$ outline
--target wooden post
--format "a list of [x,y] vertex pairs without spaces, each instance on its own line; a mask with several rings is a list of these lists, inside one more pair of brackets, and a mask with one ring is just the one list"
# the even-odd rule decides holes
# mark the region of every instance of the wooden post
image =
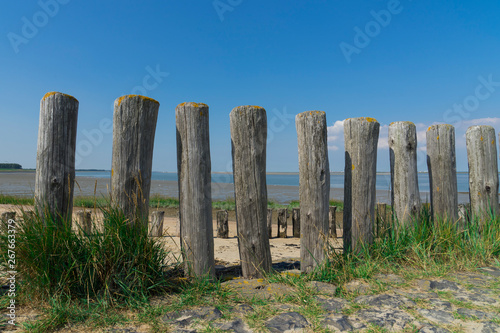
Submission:
[[295,119],[298,139],[299,171],[299,188],[301,235],[301,271],[306,273],[312,271],[317,265],[321,265],[326,258],[326,253],[328,233],[328,218],[330,183],[330,176],[328,156],[326,115],[324,111],[309,111],[298,114]]
[[268,207],[267,214],[267,222],[268,234],[268,238],[271,239],[272,237],[272,221],[273,209],[269,208]]
[[162,237],[163,235],[163,226],[165,211],[161,211],[157,210],[159,211],[153,211],[151,215],[151,225],[150,236],[155,237]]
[[374,119],[362,117],[360,118],[352,118],[344,120],[345,154],[344,208],[343,215],[343,229],[344,251],[357,251],[362,244],[368,244],[373,241],[374,225],[375,220],[376,182],[377,145],[378,141],[380,124]]
[[336,214],[337,206],[329,206],[329,236],[332,237],[337,238],[336,216]]
[[220,238],[227,239],[228,237],[229,230],[228,225],[228,211],[226,210],[219,210],[221,211],[217,211],[217,237]]
[[389,129],[389,135],[388,139],[389,143],[391,176],[391,202],[396,218],[396,225],[403,226],[408,226],[420,211],[421,203],[418,182],[417,159],[417,142],[416,127],[412,122],[404,121],[390,123]]
[[376,220],[375,237],[381,237],[387,232],[390,227],[389,221],[388,220],[387,209],[387,205],[383,203],[377,203],[376,206]]
[[233,109],[230,114],[230,123],[232,146],[232,152],[237,224],[238,224],[238,241],[243,278],[257,278],[270,271],[271,267],[271,256],[267,225],[266,151],[267,131],[267,121],[266,112],[263,108],[256,106],[241,106]]
[[287,238],[287,223],[288,211],[285,207],[285,209],[278,209],[278,232],[277,237],[280,238]]
[[83,233],[88,235],[91,234],[92,230],[92,225],[91,212],[80,211],[76,213],[77,217],[77,218],[79,226],[83,232]]
[[49,92],[41,99],[37,152],[35,191],[35,205],[39,213],[49,215],[71,225],[75,171],[75,155],[78,109],[79,102],[72,96],[57,92]]
[[205,103],[180,103],[176,108],[177,142],[177,153],[179,185],[179,205],[181,244],[185,268],[185,273],[189,276],[200,276],[207,275],[211,278],[215,277],[214,247],[213,234],[211,184],[211,163],[209,137],[209,108]]
[[1,214],[1,218],[0,218],[2,222],[6,223],[11,219],[15,221],[16,213],[15,211],[8,211]]
[[116,99],[114,103],[113,138],[113,145],[111,179],[111,198],[113,206],[121,209],[131,224],[138,222],[144,227],[146,233],[149,214],[149,201],[151,178],[153,150],[156,125],[159,106],[158,102],[150,98],[138,95],[127,95]]
[[426,134],[427,148],[427,160],[430,184],[431,206],[431,213],[435,221],[439,218],[446,219],[450,219],[450,222],[455,223],[458,219],[458,199],[456,169],[455,140],[455,131],[452,125],[443,124],[435,125],[429,127]]
[[480,223],[483,224],[490,220],[490,216],[496,216],[498,209],[498,191],[499,187],[498,170],[497,155],[495,131],[493,127],[489,126],[470,126],[466,132],[466,141],[469,171],[469,189],[472,217],[472,222],[476,217]]
[[293,208],[292,211],[292,219],[293,233],[293,237],[298,238],[300,238],[300,208]]

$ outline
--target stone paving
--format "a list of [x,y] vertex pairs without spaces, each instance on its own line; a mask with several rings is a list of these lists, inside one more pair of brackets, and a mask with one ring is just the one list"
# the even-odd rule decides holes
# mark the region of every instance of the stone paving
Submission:
[[[343,298],[336,296],[337,287],[327,283],[310,282],[308,286],[320,294],[314,297],[323,313],[319,315],[320,327],[326,328],[332,332],[421,332],[425,333],[460,332],[476,332],[481,333],[500,332],[500,269],[492,267],[481,268],[478,273],[460,273],[452,274],[445,279],[424,279],[407,282],[401,277],[393,274],[379,275],[374,279],[381,287],[382,292],[374,293],[374,287],[362,281],[352,281],[343,287],[347,294],[354,293],[360,296]],[[251,328],[246,319],[252,316],[255,308],[246,304],[241,304],[229,310],[224,314],[215,307],[206,307],[167,314],[161,318],[176,332],[206,332],[207,322],[217,331],[242,333],[264,331],[280,333],[285,332],[314,332],[312,321],[319,318],[307,318],[297,304],[281,304],[279,311],[265,320],[264,328],[257,330]],[[292,294],[297,292],[294,287],[274,283],[268,284],[263,280],[233,279],[222,284],[232,290],[242,299],[253,298],[267,300]]]
[[[234,332],[238,333],[257,332],[315,332],[319,330],[334,332],[421,332],[425,333],[460,332],[476,332],[481,333],[500,332],[500,269],[493,267],[484,267],[473,273],[455,273],[442,278],[434,278],[406,281],[400,276],[392,274],[378,274],[368,283],[362,280],[354,280],[341,287],[341,293],[336,285],[314,281],[307,283],[306,288],[310,293],[318,311],[312,315],[296,302],[286,302],[301,292],[294,287],[278,283],[268,283],[262,279],[249,280],[241,278],[232,279],[222,283],[223,288],[230,290],[240,303],[230,308],[222,310],[212,306],[188,309],[177,312],[165,313],[157,319],[167,332]],[[151,331],[150,327],[121,326],[102,330],[113,333],[138,333]],[[300,274],[296,269],[286,271],[281,274]],[[268,311],[263,311],[262,307],[267,303]],[[63,332],[75,332],[79,331],[70,329]]]

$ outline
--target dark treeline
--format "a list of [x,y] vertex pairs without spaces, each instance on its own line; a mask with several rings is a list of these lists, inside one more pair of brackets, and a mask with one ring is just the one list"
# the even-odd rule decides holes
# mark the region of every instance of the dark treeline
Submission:
[[0,169],[22,169],[22,166],[20,164],[14,163],[0,163]]

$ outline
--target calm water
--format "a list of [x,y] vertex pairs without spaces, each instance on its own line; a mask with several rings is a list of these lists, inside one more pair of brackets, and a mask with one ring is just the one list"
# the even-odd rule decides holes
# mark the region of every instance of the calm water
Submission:
[[[269,185],[299,186],[299,177],[298,173],[291,173],[289,174],[268,174],[266,178],[268,186]],[[390,190],[390,173],[381,173],[377,174],[376,185],[377,190]],[[98,178],[110,178],[110,171],[84,171],[80,172],[76,172],[76,176]],[[457,173],[457,186],[459,192],[468,192],[468,173]],[[158,180],[177,181],[177,173],[157,172],[152,172],[152,180]],[[344,180],[344,175],[341,173],[332,173],[330,179],[331,188],[343,188]],[[429,178],[427,173],[419,173],[418,176],[419,188],[420,192],[429,192]],[[214,173],[212,176],[212,182],[217,183],[233,183],[233,178],[232,174],[226,174]]]

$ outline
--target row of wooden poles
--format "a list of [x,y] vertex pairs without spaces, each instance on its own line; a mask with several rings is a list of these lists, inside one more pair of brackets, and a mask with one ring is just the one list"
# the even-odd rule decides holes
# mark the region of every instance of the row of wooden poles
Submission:
[[[176,108],[177,147],[180,229],[181,247],[186,274],[191,276],[214,275],[214,254],[211,185],[211,166],[209,142],[209,106],[199,103],[181,103]],[[260,277],[272,268],[267,219],[266,154],[267,126],[266,110],[257,106],[238,106],[229,113],[231,137],[238,244],[243,276],[248,278]],[[111,175],[111,203],[125,212],[131,223],[144,223],[148,217],[153,147],[159,103],[151,98],[137,95],[128,95],[116,99],[114,105],[112,166]],[[296,115],[296,128],[298,137],[301,258],[301,271],[309,272],[325,260],[327,247],[330,182],[328,154],[326,113],[321,111],[308,111]],[[71,219],[75,170],[74,166],[75,154],[78,102],[73,96],[52,92],[45,95],[41,101],[35,191],[37,209],[43,209],[66,220]],[[376,194],[375,190],[377,150],[380,125],[374,118],[347,118],[344,123],[345,149],[345,172],[343,226],[344,251],[356,250],[361,244],[373,242]],[[415,124],[408,122],[394,122],[389,127],[392,204],[397,225],[408,225],[419,211],[421,204],[417,178],[417,142]],[[427,132],[427,149],[431,194],[431,210],[436,222],[438,216],[454,223],[459,222],[454,129],[452,125],[432,125]],[[494,128],[487,126],[473,126],[467,130],[471,206],[474,214],[484,217],[488,212],[496,214],[498,203],[498,175]]]

